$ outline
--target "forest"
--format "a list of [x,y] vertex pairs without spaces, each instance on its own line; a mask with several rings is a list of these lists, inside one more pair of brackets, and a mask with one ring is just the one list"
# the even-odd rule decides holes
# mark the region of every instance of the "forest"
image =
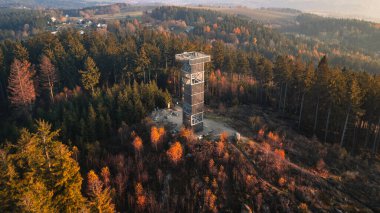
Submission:
[[[257,21],[240,15],[231,15],[227,16],[212,10],[206,10],[175,7],[162,7],[152,11],[152,17],[161,20],[184,20],[187,25],[199,27],[191,33],[195,35],[211,39],[220,39],[227,43],[231,43],[239,46],[239,48],[256,51],[273,60],[279,55],[288,55],[292,57],[300,56],[305,60],[317,61],[325,55],[327,55],[334,66],[347,67],[360,71],[364,71],[377,74],[380,69],[380,63],[378,55],[379,49],[377,39],[379,31],[374,24],[362,21],[342,20],[304,14],[299,15],[296,19],[298,25],[287,27],[280,29],[282,33],[264,26]],[[205,19],[198,20],[199,17],[205,17]],[[317,34],[313,33],[316,29],[319,33]],[[314,26],[310,31],[310,26]],[[215,24],[219,27],[214,28]],[[337,30],[330,31],[332,28]]]
[[298,26],[289,27],[284,30],[291,32],[296,32],[311,36],[325,37],[324,41],[334,38],[335,39],[340,40],[341,44],[349,47],[353,50],[358,49],[368,52],[373,52],[375,53],[379,51],[380,47],[378,42],[376,42],[378,37],[380,36],[380,30],[376,23],[367,22],[359,20],[324,18],[314,15],[308,14],[299,15],[296,20],[299,22]]
[[[334,198],[340,191],[322,182],[312,182],[311,172],[306,172],[289,163],[286,134],[261,123],[258,119],[251,119],[251,133],[260,143],[251,142],[238,146],[233,145],[223,133],[216,141],[198,140],[190,130],[184,128],[173,135],[168,127],[156,125],[148,115],[157,108],[163,108],[181,97],[180,64],[175,61],[175,54],[187,51],[200,51],[211,55],[213,64],[206,66],[206,106],[223,114],[226,110],[246,107],[248,111],[258,107],[272,110],[288,122],[294,131],[327,147],[332,146],[326,153],[333,155],[341,162],[358,158],[357,162],[366,161],[371,168],[371,161],[378,161],[380,122],[380,76],[342,64],[337,66],[330,63],[330,56],[321,55],[318,59],[301,57],[293,43],[263,26],[232,16],[221,16],[217,12],[170,7],[162,7],[152,11],[149,18],[109,22],[107,31],[91,29],[82,34],[75,29],[66,29],[54,35],[49,32],[38,33],[25,39],[8,39],[0,41],[0,212],[76,212],[80,211],[101,212],[221,212],[248,209],[259,212],[331,211],[335,210],[372,212],[380,209],[376,203],[379,191],[367,192],[376,199],[364,201],[353,196]],[[182,21],[195,27],[191,33],[170,31],[172,21]],[[325,176],[328,160],[316,157],[317,171]],[[144,20],[154,21],[155,28],[144,26]],[[1,29],[8,29],[4,22]]]
[[16,9],[0,8],[0,16],[2,17],[0,20],[0,40],[18,38],[18,39],[43,32],[45,27],[47,26],[48,17],[46,13],[41,11],[33,10],[20,10]]

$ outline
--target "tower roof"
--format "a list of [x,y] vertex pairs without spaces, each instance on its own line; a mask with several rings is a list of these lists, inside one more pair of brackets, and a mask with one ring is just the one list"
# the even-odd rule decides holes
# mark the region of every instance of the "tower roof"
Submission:
[[180,62],[187,63],[187,62],[191,65],[208,62],[212,61],[210,55],[207,55],[203,53],[199,52],[185,52],[181,54],[176,54],[175,57],[177,61],[182,61]]

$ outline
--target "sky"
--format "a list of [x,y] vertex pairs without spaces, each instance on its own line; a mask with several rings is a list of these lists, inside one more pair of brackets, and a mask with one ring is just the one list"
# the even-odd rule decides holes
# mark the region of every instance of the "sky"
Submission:
[[227,4],[242,5],[255,8],[260,7],[269,7],[290,8],[299,9],[305,12],[311,12],[323,15],[338,17],[344,17],[359,18],[376,21],[380,22],[380,0],[130,0],[130,1],[142,3],[151,2],[157,2],[169,4],[212,4],[210,5],[222,4],[226,5]]

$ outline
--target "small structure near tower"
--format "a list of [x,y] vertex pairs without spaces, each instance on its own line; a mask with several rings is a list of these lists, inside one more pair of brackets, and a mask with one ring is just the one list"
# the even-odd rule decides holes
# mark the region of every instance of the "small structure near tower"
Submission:
[[183,100],[183,123],[186,127],[190,127],[196,132],[203,131],[204,105],[204,67],[205,63],[211,61],[211,56],[198,52],[183,52],[185,53],[175,55],[176,60],[183,63],[182,72]]

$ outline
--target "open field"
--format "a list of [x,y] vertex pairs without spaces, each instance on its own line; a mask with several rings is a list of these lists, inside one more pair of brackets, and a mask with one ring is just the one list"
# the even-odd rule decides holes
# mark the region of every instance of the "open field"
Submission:
[[130,17],[138,17],[143,15],[143,11],[130,11],[126,12],[122,12],[113,14],[111,14],[95,15],[94,18],[101,19],[109,20],[118,19],[123,19],[129,16]]

